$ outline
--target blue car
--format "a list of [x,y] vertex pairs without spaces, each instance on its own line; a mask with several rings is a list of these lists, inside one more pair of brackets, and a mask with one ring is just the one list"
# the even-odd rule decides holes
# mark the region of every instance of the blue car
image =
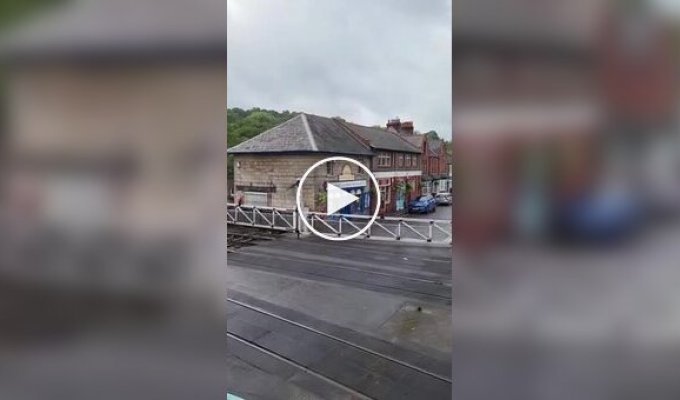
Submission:
[[436,206],[436,202],[435,198],[431,195],[423,195],[418,198],[410,203],[408,207],[409,213],[429,213],[435,211]]
[[557,223],[558,233],[562,236],[589,241],[599,241],[622,238],[634,232],[641,224],[643,209],[638,200],[630,193],[599,192],[588,194],[564,204],[559,208]]

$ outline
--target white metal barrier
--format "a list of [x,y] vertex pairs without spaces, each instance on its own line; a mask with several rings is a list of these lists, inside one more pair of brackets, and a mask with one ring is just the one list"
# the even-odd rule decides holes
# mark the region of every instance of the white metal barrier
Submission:
[[[392,217],[379,217],[362,236],[369,239],[379,239],[413,241],[435,243],[452,243],[452,221]],[[237,206],[233,204],[228,204],[227,215],[228,224],[247,226],[284,231],[295,232],[299,234],[308,233],[306,227],[300,220],[300,216],[296,209],[290,209],[250,206]],[[328,215],[324,213],[310,212],[306,214],[307,222],[318,231],[327,234],[341,236],[353,234],[364,228],[371,220],[371,216],[361,215]]]
[[227,213],[227,223],[230,224],[286,231],[296,231],[299,223],[296,210],[283,209],[268,207],[246,206],[237,206],[232,204],[228,204]]

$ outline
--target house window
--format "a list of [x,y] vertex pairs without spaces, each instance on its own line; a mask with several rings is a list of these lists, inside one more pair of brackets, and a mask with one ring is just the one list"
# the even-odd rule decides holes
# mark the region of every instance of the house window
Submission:
[[427,181],[421,186],[421,194],[424,195],[430,194],[430,183],[431,182]]
[[380,188],[380,192],[382,201],[385,205],[390,203],[391,199],[390,198],[390,193],[389,186],[381,186]]
[[387,204],[389,204],[391,200],[390,197],[390,188],[391,180],[389,179],[381,179],[378,181],[380,193],[382,205],[380,206],[382,207]]
[[411,156],[410,154],[406,154],[405,157],[405,161],[406,167],[411,167]]
[[392,162],[392,157],[390,153],[380,153],[378,156],[378,166],[381,167],[387,167],[391,166]]
[[419,167],[419,159],[417,155],[414,155],[412,159],[413,166],[415,167]]
[[333,161],[330,161],[326,163],[326,174],[328,175],[332,175],[333,173]]
[[397,166],[399,167],[403,167],[404,163],[404,155],[402,154],[398,154],[397,156],[396,154],[397,160]]

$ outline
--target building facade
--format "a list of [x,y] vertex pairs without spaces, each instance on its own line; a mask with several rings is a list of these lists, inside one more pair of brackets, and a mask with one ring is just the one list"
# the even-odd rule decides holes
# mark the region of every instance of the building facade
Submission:
[[[2,139],[7,163],[3,164],[1,214],[14,220],[1,222],[9,237],[17,237],[18,243],[33,246],[45,231],[59,242],[64,254],[92,254],[87,260],[76,257],[62,266],[48,257],[38,260],[27,280],[34,278],[48,291],[63,292],[63,272],[75,287],[93,287],[104,296],[148,295],[147,268],[152,265],[156,275],[168,278],[155,281],[154,292],[160,295],[164,282],[173,287],[167,299],[188,299],[182,291],[194,298],[210,297],[217,311],[223,300],[223,290],[213,260],[224,259],[224,243],[212,243],[210,239],[224,236],[224,223],[214,215],[223,215],[223,160],[226,57],[223,4],[188,8],[180,2],[167,2],[161,7],[138,7],[136,2],[64,2],[49,15],[49,27],[42,18],[7,33],[0,52],[5,62],[6,128]],[[126,254],[126,260],[112,258],[102,244],[115,243],[120,254]],[[179,18],[188,21],[202,21],[179,34],[175,22]],[[14,229],[29,226],[32,235],[14,235]],[[167,36],[175,39],[163,44],[157,39]],[[171,248],[173,257],[167,257],[166,249]],[[115,20],[126,20],[119,24],[108,24]],[[96,277],[90,272],[97,267]]]
[[352,133],[358,136],[369,145],[374,153],[370,167],[379,183],[382,201],[380,212],[386,214],[397,214],[407,212],[408,203],[416,198],[421,192],[421,179],[422,173],[421,166],[422,162],[421,153],[418,148],[402,138],[385,129],[374,127],[367,127],[355,124],[345,123]]
[[[304,113],[228,150],[234,157],[234,199],[241,204],[283,208],[295,208],[297,187],[302,176],[312,165],[321,160],[333,156],[344,156],[359,161],[371,170],[378,181],[382,200],[380,210],[384,215],[405,212],[408,204],[420,190],[420,150],[384,129],[367,127],[347,122],[337,118],[328,118]],[[340,212],[348,214],[368,214],[377,200],[371,195],[372,182],[360,168],[350,163],[334,161],[312,171],[302,192],[303,202],[316,211],[325,211],[323,196],[327,184],[331,183],[360,198],[360,201],[349,206]]]
[[[157,11],[139,16],[133,27],[141,29],[134,42],[121,39],[122,27],[107,36],[98,36],[96,22],[74,24],[70,16],[79,14],[79,6],[65,4],[48,31],[38,24],[34,36],[31,25],[17,32],[3,47],[3,55],[7,60],[7,106],[10,111],[5,148],[12,155],[11,166],[6,167],[8,192],[15,192],[14,185],[31,187],[30,191],[39,203],[32,218],[71,229],[109,229],[114,225],[145,232],[151,227],[160,232],[186,227],[185,213],[177,211],[184,205],[209,196],[201,196],[202,191],[218,190],[202,186],[188,173],[177,172],[199,170],[211,162],[211,168],[220,172],[219,147],[223,141],[223,112],[225,93],[226,51],[223,44],[226,29],[210,13],[221,8],[191,10],[206,20],[206,25],[197,31],[195,49],[179,45],[158,49],[154,38],[161,32],[174,32],[172,24],[159,25],[153,35],[142,28],[159,15]],[[126,15],[136,9],[122,4],[110,10],[105,5],[92,3],[90,11],[93,19],[107,20],[114,11]],[[184,10],[168,6],[163,15],[183,15]],[[72,41],[73,37],[87,38],[91,43]]]
[[431,194],[451,190],[452,184],[451,177],[449,173],[448,162],[446,150],[446,144],[443,140],[430,138],[426,135],[415,132],[412,121],[401,121],[397,118],[387,121],[387,128],[388,131],[407,141],[420,150],[419,162],[419,167],[421,171],[419,189],[417,193],[426,194]]
[[[457,56],[453,71],[456,88],[454,92],[456,145],[457,215],[454,227],[459,243],[478,245],[510,235],[531,238],[545,237],[555,229],[555,222],[569,203],[577,199],[594,198],[604,182],[627,175],[626,181],[645,180],[645,157],[658,140],[667,140],[665,133],[677,131],[677,67],[670,53],[669,37],[663,22],[641,10],[625,9],[643,7],[643,2],[564,2],[565,9],[540,9],[529,6],[519,8],[502,1],[492,0],[495,9],[508,15],[505,25],[481,24],[486,14],[476,1],[461,5],[453,35]],[[652,182],[626,182],[627,190],[641,192],[640,187]]]
[[449,192],[452,186],[450,177],[448,173],[448,163],[446,149],[446,145],[444,141],[437,139],[426,139],[425,144],[426,144],[427,164],[423,175],[427,177],[428,186],[423,189],[423,194],[430,193]]
[[[296,207],[296,196],[298,183],[308,168],[321,160],[339,154],[325,153],[300,153],[282,154],[237,154],[234,158],[234,200],[244,205],[293,209]],[[331,183],[363,199],[359,207],[349,208],[342,213],[362,214],[369,208],[372,200],[369,196],[370,180],[356,165],[345,162],[334,161],[326,164],[325,169],[319,167],[308,176],[307,181],[312,183],[313,191],[308,187],[303,188],[302,196],[304,204],[314,204],[313,211],[324,212],[324,206],[319,199],[319,194],[325,190],[325,184]],[[353,159],[370,166],[371,156],[343,154],[347,157]]]

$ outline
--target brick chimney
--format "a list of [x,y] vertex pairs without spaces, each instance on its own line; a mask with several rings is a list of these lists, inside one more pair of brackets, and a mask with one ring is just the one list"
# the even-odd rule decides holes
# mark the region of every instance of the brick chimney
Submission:
[[399,118],[394,118],[396,119],[392,119],[388,120],[387,125],[387,129],[391,129],[390,128],[394,129],[395,132],[400,132],[401,128],[401,123]]
[[414,133],[414,129],[413,122],[411,121],[405,121],[401,123],[401,125],[400,132],[407,135],[413,135]]

